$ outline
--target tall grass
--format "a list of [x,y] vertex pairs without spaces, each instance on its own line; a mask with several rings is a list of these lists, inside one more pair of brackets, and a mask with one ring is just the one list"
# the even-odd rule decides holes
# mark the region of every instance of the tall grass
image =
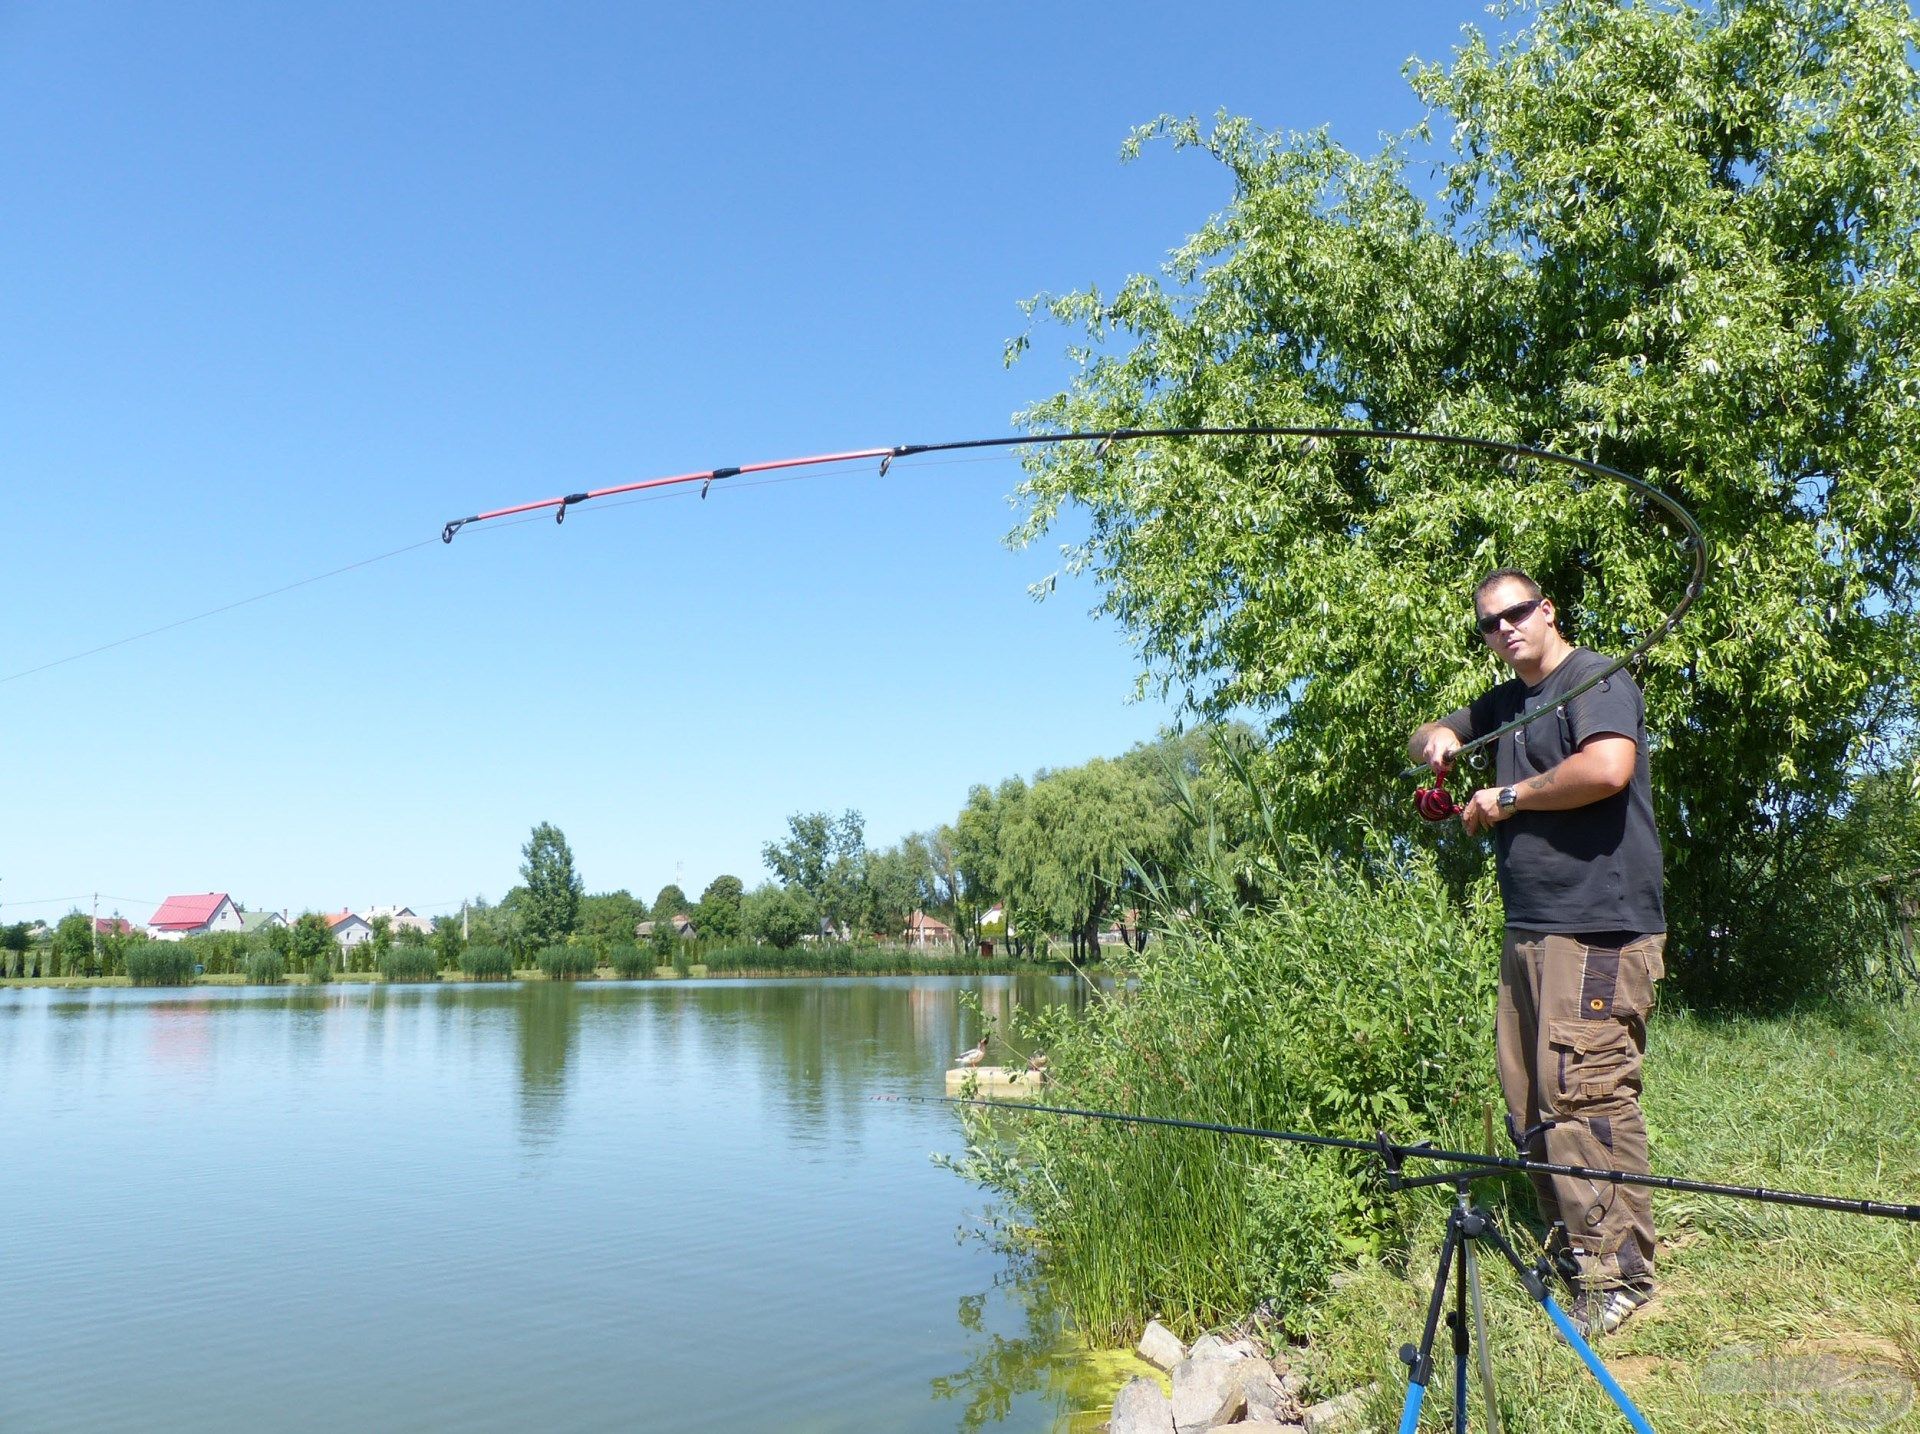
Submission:
[[277,985],[284,980],[286,973],[286,963],[283,957],[272,951],[252,951],[245,959],[245,979],[249,984]]
[[439,980],[439,968],[436,954],[426,946],[394,946],[381,953],[376,962],[378,973],[388,982],[433,982]]
[[468,979],[475,981],[502,980],[511,979],[513,972],[511,956],[504,947],[492,945],[469,946],[461,955],[461,970]]
[[167,986],[192,984],[196,962],[194,953],[174,942],[141,942],[129,949],[125,957],[126,974],[134,986]]
[[[1205,926],[1182,918],[1129,963],[1130,981],[1080,1016],[1060,1009],[1040,1015],[1024,1035],[1050,1052],[1054,1103],[1363,1138],[1383,1129],[1400,1138],[1468,1138],[1497,1096],[1491,1047],[1498,943],[1486,902],[1463,911],[1427,858],[1379,844],[1345,861],[1300,846],[1268,875],[1260,904],[1228,909]],[[1322,1293],[1342,1262],[1393,1245],[1399,1231],[1372,1191],[1370,1167],[1355,1157],[1206,1134],[1038,1116],[1004,1116],[977,1130],[969,1172],[1009,1195],[1039,1249],[1046,1274],[1079,1328],[1097,1342],[1119,1342],[1155,1315],[1187,1334],[1242,1315],[1265,1299],[1291,1310]]]
[[709,975],[746,976],[831,974],[864,975],[1008,973],[1033,969],[1033,963],[1000,958],[981,958],[965,951],[919,951],[847,942],[808,944],[783,950],[765,945],[743,945],[704,949],[689,958],[705,965]]
[[645,976],[652,967],[653,960],[650,954],[631,944],[613,946],[608,962],[618,978],[628,980],[638,979]]
[[536,955],[536,965],[550,980],[576,980],[593,977],[596,967],[596,958],[592,948],[583,946],[553,945],[543,949]]

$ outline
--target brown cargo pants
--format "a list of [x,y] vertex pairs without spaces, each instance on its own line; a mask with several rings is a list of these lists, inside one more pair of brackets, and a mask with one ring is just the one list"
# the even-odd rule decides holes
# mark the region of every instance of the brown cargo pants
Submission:
[[[1655,987],[1663,972],[1664,934],[1644,935],[1621,946],[1591,945],[1576,937],[1508,928],[1503,949],[1496,1035],[1499,1077],[1512,1121],[1530,1157],[1565,1164],[1648,1172],[1648,1141],[1640,1104],[1647,1021],[1655,1002]],[[1564,1221],[1571,1243],[1587,1253],[1582,1276],[1598,1288],[1649,1281],[1653,1272],[1655,1238],[1648,1189],[1560,1176],[1531,1176],[1545,1222]]]

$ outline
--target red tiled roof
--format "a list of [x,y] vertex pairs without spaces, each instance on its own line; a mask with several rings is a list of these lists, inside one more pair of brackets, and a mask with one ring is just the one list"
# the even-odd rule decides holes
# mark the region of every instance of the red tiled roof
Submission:
[[206,924],[227,898],[227,894],[218,892],[169,896],[162,904],[147,924],[151,927],[186,930]]
[[128,919],[117,917],[109,918],[95,918],[94,924],[95,930],[101,934],[130,934],[132,930],[132,924]]
[[356,919],[356,913],[349,909],[346,909],[336,913],[329,914],[323,917],[330,929],[334,928],[351,919]]

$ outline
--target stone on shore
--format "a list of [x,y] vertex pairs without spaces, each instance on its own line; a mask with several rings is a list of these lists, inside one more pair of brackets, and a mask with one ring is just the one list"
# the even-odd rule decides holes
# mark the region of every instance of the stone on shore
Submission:
[[1154,1380],[1141,1376],[1129,1381],[1115,1399],[1108,1427],[1110,1434],[1172,1434],[1175,1429],[1172,1406],[1167,1396]]
[[1308,1434],[1329,1434],[1345,1428],[1358,1417],[1376,1386],[1360,1388],[1308,1408],[1304,1413],[1302,1421]]
[[1149,1320],[1136,1350],[1140,1357],[1164,1371],[1170,1371],[1187,1356],[1187,1349],[1175,1335],[1157,1320]]

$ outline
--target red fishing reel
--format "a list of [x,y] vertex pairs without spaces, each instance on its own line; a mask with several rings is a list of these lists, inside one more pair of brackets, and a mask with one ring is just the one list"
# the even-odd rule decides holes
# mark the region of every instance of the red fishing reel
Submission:
[[1459,814],[1462,810],[1444,784],[1444,779],[1436,779],[1435,786],[1420,786],[1414,793],[1414,803],[1421,816],[1431,823],[1445,821]]

